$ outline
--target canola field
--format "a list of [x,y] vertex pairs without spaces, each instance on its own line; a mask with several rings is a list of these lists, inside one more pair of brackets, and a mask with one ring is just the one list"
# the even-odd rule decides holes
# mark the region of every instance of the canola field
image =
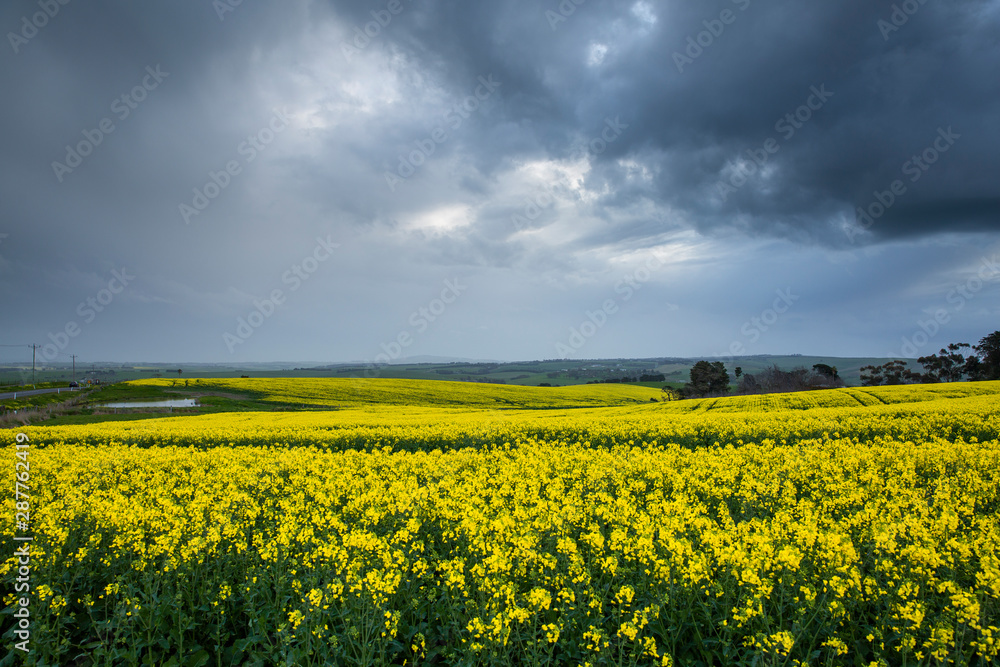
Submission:
[[464,409],[545,409],[590,406],[609,406],[642,403],[663,396],[659,389],[626,384],[580,385],[548,388],[446,381],[395,379],[390,380],[359,378],[348,379],[300,378],[292,379],[263,378],[259,379],[199,379],[188,381],[168,379],[150,379],[131,382],[134,386],[236,392],[249,394],[265,402],[333,407],[406,406],[455,406]]
[[[31,516],[31,653],[12,652],[3,664],[72,665],[988,665],[1000,654],[1000,382],[833,390],[793,394],[652,403],[642,387],[518,388],[463,384],[467,406],[447,395],[454,383],[320,380],[211,381],[211,387],[258,391],[278,403],[309,403],[329,410],[230,413],[23,429],[30,442]],[[5,647],[13,646],[17,595],[7,593],[3,624]],[[0,431],[11,470],[16,459],[15,431]],[[8,495],[4,517],[11,535],[16,507]],[[6,556],[2,576],[13,581],[18,562]]]

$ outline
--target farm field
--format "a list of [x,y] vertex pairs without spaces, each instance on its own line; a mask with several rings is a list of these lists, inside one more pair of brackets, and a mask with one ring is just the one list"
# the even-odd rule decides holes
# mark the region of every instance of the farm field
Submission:
[[133,387],[196,391],[213,390],[246,394],[266,403],[339,407],[378,406],[384,408],[394,406],[457,406],[464,409],[489,408],[509,408],[542,409],[568,407],[625,405],[648,402],[663,395],[659,389],[625,384],[581,385],[553,388],[479,384],[463,382],[393,379],[262,378],[258,379],[198,379],[184,385],[184,381],[169,379],[149,379],[128,383]]
[[[236,378],[247,375],[254,379],[273,378],[369,378],[373,373],[382,378],[419,380],[449,380],[531,386],[547,383],[557,386],[574,385],[626,376],[636,378],[644,373],[655,372],[664,373],[666,382],[677,388],[684,384],[695,359],[661,357],[646,359],[611,359],[527,361],[520,362],[427,360],[378,366],[371,364],[332,364],[250,363],[240,366],[216,363],[204,364],[147,364],[139,365],[110,363],[92,364],[90,369],[81,367],[78,378],[90,377],[106,383],[155,378],[187,379]],[[755,355],[724,358],[731,372],[738,365],[747,373],[757,373],[775,365],[785,369],[822,363],[838,366],[841,376],[848,385],[859,385],[860,367],[871,364],[879,365],[892,359],[886,358],[853,358],[793,355]],[[0,386],[30,382],[31,376],[30,353],[23,364],[11,363],[13,359],[0,359]],[[42,368],[37,373],[38,382],[74,380],[71,365]]]
[[[886,387],[664,402],[658,390],[620,384],[543,388],[405,380],[201,380],[198,388],[156,379],[137,382],[138,387],[251,395],[260,405],[321,407],[305,411],[246,411],[21,428],[31,447],[16,450],[15,430],[0,431],[8,462],[25,450],[30,461],[33,651],[29,664],[127,665],[526,664],[613,665],[984,665],[996,662],[1000,648],[1000,382]],[[3,503],[9,533],[17,510],[11,493]],[[17,560],[7,557],[3,577],[12,580]],[[5,639],[12,638],[9,614],[4,616]]]

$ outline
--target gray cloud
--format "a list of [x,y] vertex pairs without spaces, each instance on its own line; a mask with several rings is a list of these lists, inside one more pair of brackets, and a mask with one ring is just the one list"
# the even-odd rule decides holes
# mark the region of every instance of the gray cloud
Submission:
[[[996,246],[1000,220],[996,76],[997,2],[909,2],[905,23],[890,3],[849,2],[820,6],[758,0],[679,2],[589,0],[564,17],[568,3],[428,1],[373,2],[242,3],[220,17],[210,1],[191,5],[69,2],[29,39],[15,37],[40,9],[38,3],[19,0],[0,8],[0,76],[10,95],[0,111],[0,235],[1,342],[46,342],[123,265],[135,271],[136,280],[59,353],[97,358],[162,359],[356,359],[374,356],[445,279],[461,276],[471,287],[416,343],[411,353],[497,358],[552,357],[555,342],[649,256],[668,257],[667,265],[587,347],[586,355],[635,356],[713,353],[779,287],[802,289],[802,302],[755,350],[880,355],[947,291],[946,284]],[[285,289],[289,300],[231,356],[221,337],[274,289]],[[990,282],[973,308],[955,316],[948,337],[973,338],[995,329],[995,286]],[[342,246],[293,294],[281,276],[328,234]],[[85,144],[100,137],[71,172],[52,167]],[[180,206],[198,203],[196,189],[209,201],[186,221]],[[287,127],[267,134],[277,112],[287,113]],[[926,287],[928,276],[948,276],[935,291]],[[168,73],[151,86],[147,68]],[[483,77],[501,85],[483,96]],[[97,134],[106,118],[114,131]]]

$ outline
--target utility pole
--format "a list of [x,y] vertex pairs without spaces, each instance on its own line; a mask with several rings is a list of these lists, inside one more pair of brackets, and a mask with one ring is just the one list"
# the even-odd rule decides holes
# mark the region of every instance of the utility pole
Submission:
[[70,355],[72,356],[73,364],[73,382],[75,382],[75,359],[77,355]]
[[35,384],[35,350],[37,346],[34,343],[32,346],[33,351],[32,372],[32,383],[33,389]]

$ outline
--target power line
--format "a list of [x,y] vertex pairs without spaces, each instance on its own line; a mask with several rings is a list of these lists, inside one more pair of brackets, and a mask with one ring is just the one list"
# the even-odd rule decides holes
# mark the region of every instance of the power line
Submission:
[[[36,384],[37,350],[44,349],[45,345],[33,344],[0,344],[0,348],[32,348],[32,371],[31,382],[32,386]],[[54,357],[49,357],[47,352],[44,358],[48,361],[52,361],[56,357],[61,357],[65,359],[71,359],[72,365],[73,380],[75,383],[75,365],[76,359],[79,355],[56,351]],[[22,371],[22,380],[24,374]],[[43,365],[43,369],[47,367]]]

